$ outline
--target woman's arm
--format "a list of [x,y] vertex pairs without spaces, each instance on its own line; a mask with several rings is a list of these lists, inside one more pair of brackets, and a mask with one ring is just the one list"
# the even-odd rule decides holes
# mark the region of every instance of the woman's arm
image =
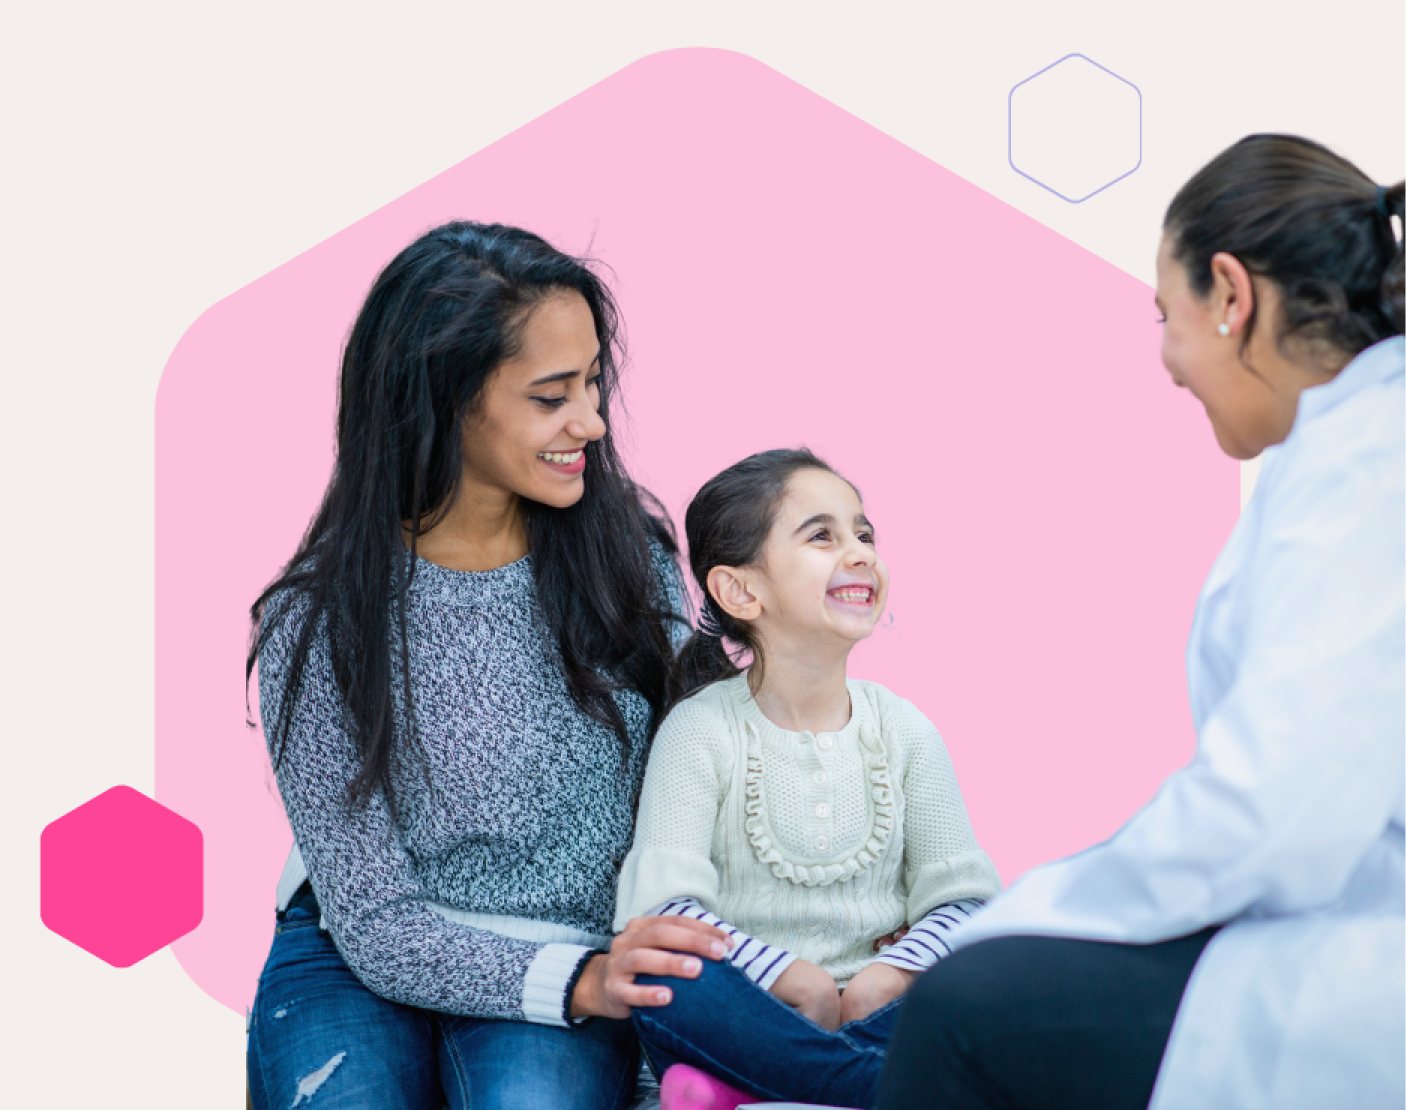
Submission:
[[[314,637],[301,692],[275,776],[330,934],[351,970],[369,989],[395,1002],[454,1014],[562,1025],[582,1011],[573,994],[591,962],[591,986],[612,961],[618,971],[621,960],[592,959],[595,949],[583,944],[536,944],[447,921],[427,905],[427,897],[401,841],[384,795],[378,792],[354,813],[346,805],[347,788],[358,770],[355,744],[344,728],[342,702],[331,674],[325,637]],[[287,658],[301,615],[296,609],[285,616],[259,658],[260,713],[266,721],[276,720]],[[682,951],[705,951],[722,936],[701,927],[671,933],[668,939]],[[614,1003],[607,999],[585,1013],[602,1012]]]
[[958,944],[1018,932],[1144,943],[1176,937],[1241,916],[1291,914],[1327,905],[1340,896],[1370,848],[1401,814],[1405,722],[1403,555],[1403,474],[1399,387],[1369,400],[1377,407],[1371,418],[1395,425],[1388,434],[1365,427],[1320,451],[1301,450],[1297,461],[1284,454],[1267,464],[1246,519],[1248,552],[1236,579],[1233,619],[1240,625],[1240,658],[1202,658],[1197,664],[1235,669],[1221,700],[1205,708],[1196,758],[1164,783],[1156,796],[1108,841],[1076,857],[1034,870],[962,932]]

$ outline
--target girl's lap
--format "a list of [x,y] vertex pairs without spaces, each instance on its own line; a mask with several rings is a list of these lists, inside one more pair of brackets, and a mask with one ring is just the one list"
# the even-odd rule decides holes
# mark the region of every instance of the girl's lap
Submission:
[[280,921],[260,982],[250,1022],[247,1064],[250,1095],[255,1110],[444,1110],[513,1108],[517,1110],[621,1110],[633,1098],[639,1046],[629,1023],[598,1019],[573,1030],[527,1023],[449,1017],[390,1002],[367,989],[354,976],[315,917],[293,909]]
[[634,1011],[635,1026],[654,1066],[661,1072],[673,1063],[688,1063],[763,1100],[866,1106],[873,1105],[899,1003],[892,1003],[861,1021],[851,1023],[836,1031],[825,1030],[757,984],[728,962],[705,961],[701,975],[692,980],[640,976],[638,982],[665,982],[674,994],[670,1005]]

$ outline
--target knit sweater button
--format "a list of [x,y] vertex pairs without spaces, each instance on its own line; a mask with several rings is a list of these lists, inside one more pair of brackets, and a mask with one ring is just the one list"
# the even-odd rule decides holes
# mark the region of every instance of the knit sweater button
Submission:
[[821,736],[817,741],[817,747],[821,750],[830,750],[833,745],[833,739],[829,736]]
[[825,818],[829,816],[830,810],[827,804],[817,804],[814,811],[817,818]]
[[829,841],[828,837],[822,835],[815,838],[814,843],[816,849],[821,850],[827,849],[829,845]]
[[823,785],[828,781],[828,777],[825,771],[821,770],[818,770],[813,773],[812,778],[813,782],[817,785]]

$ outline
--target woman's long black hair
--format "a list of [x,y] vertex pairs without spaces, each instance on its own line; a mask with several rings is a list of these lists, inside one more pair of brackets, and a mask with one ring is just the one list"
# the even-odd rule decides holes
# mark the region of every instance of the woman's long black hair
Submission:
[[[274,722],[263,721],[275,767],[283,753],[314,636],[327,637],[332,669],[362,761],[347,801],[358,805],[380,788],[394,808],[391,766],[420,751],[409,678],[406,603],[418,546],[413,533],[407,558],[406,523],[438,521],[458,494],[462,470],[462,424],[497,365],[516,354],[526,317],[546,296],[565,291],[579,292],[591,309],[600,346],[599,410],[608,432],[588,445],[583,498],[567,509],[522,500],[522,507],[544,632],[558,643],[569,693],[584,713],[615,730],[626,749],[630,738],[613,692],[630,688],[647,699],[657,723],[667,699],[672,664],[667,605],[650,550],[652,536],[671,554],[678,550],[668,525],[643,507],[658,504],[629,481],[611,438],[609,409],[623,355],[617,309],[607,287],[588,267],[529,232],[508,226],[455,222],[433,229],[405,249],[379,274],[353,326],[342,357],[334,471],[320,507],[292,559],[254,603],[245,682],[283,615],[297,610],[300,620]],[[394,685],[400,683],[407,720],[397,727]]]

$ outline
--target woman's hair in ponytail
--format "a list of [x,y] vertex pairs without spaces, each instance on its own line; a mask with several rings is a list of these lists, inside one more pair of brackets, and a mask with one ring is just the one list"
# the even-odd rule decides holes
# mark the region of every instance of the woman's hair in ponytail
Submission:
[[[739,567],[752,565],[759,559],[792,475],[802,470],[813,469],[835,473],[831,467],[806,448],[764,451],[747,457],[710,479],[693,498],[684,516],[690,566],[703,598],[697,628],[678,656],[673,700],[675,704],[705,686],[740,673],[738,661],[742,653],[751,652],[753,676],[759,678],[764,664],[756,634],[747,622],[736,620],[720,608],[708,592],[707,577],[716,566]],[[725,640],[737,645],[736,654],[729,650]]]
[[[1324,344],[1351,357],[1383,339],[1403,333],[1403,255],[1392,220],[1403,215],[1403,184],[1379,187],[1351,163],[1314,142],[1293,135],[1251,135],[1222,152],[1182,187],[1169,206],[1164,222],[1174,258],[1185,267],[1192,290],[1204,297],[1212,287],[1211,258],[1222,251],[1235,257],[1253,274],[1272,281],[1282,297],[1278,342],[1295,341],[1320,349]],[[1252,311],[1245,333],[1245,344],[1253,331],[1256,314]]]

